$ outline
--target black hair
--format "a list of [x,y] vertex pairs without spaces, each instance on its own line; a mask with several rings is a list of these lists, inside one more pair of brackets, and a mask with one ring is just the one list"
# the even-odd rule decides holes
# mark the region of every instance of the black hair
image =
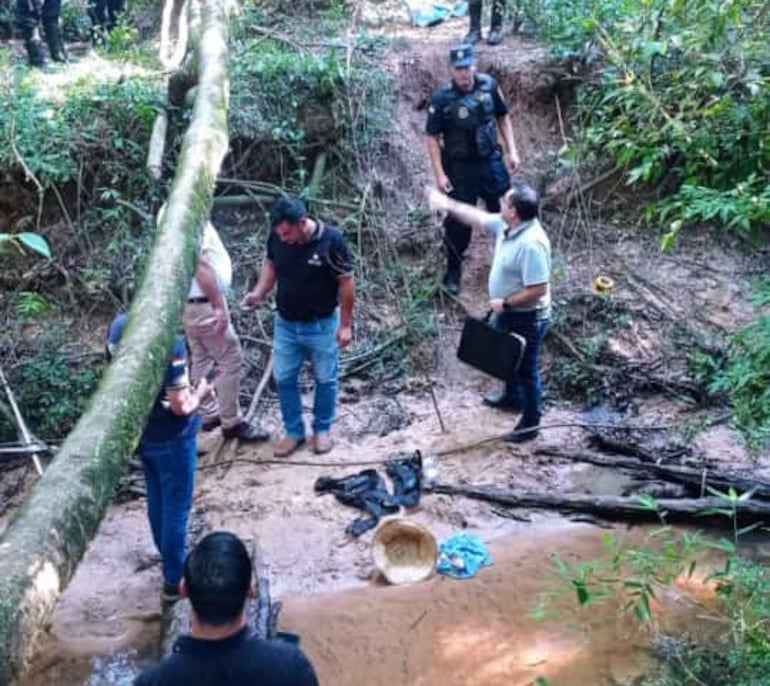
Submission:
[[237,619],[244,608],[246,599],[251,583],[252,566],[249,555],[242,541],[232,533],[223,531],[212,533],[203,538],[185,560],[184,571],[184,578],[190,602],[195,613],[202,623],[211,626],[223,626]]
[[510,207],[514,208],[518,217],[522,221],[527,221],[538,217],[539,213],[539,196],[536,190],[527,184],[520,182],[513,182],[510,189],[506,195],[506,200]]
[[290,196],[280,196],[274,203],[271,209],[270,216],[271,227],[275,227],[285,221],[291,224],[295,224],[301,220],[307,217],[307,210],[304,203],[298,198]]

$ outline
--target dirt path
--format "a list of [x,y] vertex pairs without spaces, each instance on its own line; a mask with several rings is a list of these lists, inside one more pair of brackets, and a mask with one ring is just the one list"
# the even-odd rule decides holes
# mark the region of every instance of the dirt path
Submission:
[[[357,462],[380,461],[419,449],[429,453],[510,430],[516,417],[482,408],[479,397],[495,384],[457,363],[454,356],[461,316],[455,306],[440,302],[436,365],[428,372],[447,431],[443,434],[424,381],[418,378],[378,387],[354,380],[343,383],[336,450],[320,460],[305,450],[296,459],[321,461],[326,467],[258,463],[271,458],[270,446],[239,449],[236,462],[223,465],[220,434],[202,436],[200,468],[195,497],[195,521],[207,530],[227,528],[249,540],[257,532],[270,565],[275,594],[287,599],[286,622],[307,636],[307,646],[327,683],[371,683],[426,684],[530,684],[536,658],[511,659],[525,650],[524,637],[515,635],[525,607],[538,589],[539,577],[522,584],[515,567],[535,549],[559,549],[567,539],[552,534],[555,516],[530,514],[533,525],[501,517],[487,504],[428,494],[409,517],[428,526],[440,540],[461,530],[473,531],[492,544],[500,557],[490,580],[495,590],[474,598],[461,597],[461,589],[436,580],[425,590],[364,590],[375,584],[369,533],[353,541],[343,531],[357,513],[313,492],[313,482],[320,475],[342,476],[358,470]],[[56,611],[43,652],[51,660],[151,644],[158,625],[147,621],[157,609],[161,567],[148,534],[143,501],[113,506]],[[596,273],[643,274],[670,295],[670,317],[696,315],[706,323],[732,330],[755,314],[741,299],[747,261],[737,252],[701,239],[687,243],[687,262],[660,257],[657,242],[623,226],[579,227],[557,216],[549,225],[556,252],[555,300],[576,292],[587,292]],[[399,125],[383,175],[387,196],[393,200],[390,225],[394,233],[409,232],[406,209],[421,206],[422,188],[430,179],[422,139],[425,112],[417,108],[436,83],[431,74],[443,74],[447,47],[465,27],[456,20],[429,32],[405,32],[409,45],[390,64],[400,80]],[[563,467],[531,454],[531,448],[490,443],[442,460],[442,478],[447,481],[483,482],[529,489],[593,490],[599,482],[596,470],[582,466]],[[535,180],[562,142],[555,113],[526,99],[527,79],[547,57],[540,48],[512,38],[496,53],[481,49],[482,68],[491,57],[516,88],[513,111],[525,177]],[[505,589],[504,606],[494,611],[487,634],[472,623],[463,628],[440,626],[458,619],[451,612],[424,619],[415,646],[394,646],[411,657],[384,656],[378,679],[365,678],[377,649],[365,647],[367,632],[385,632],[413,620],[412,599],[425,593],[442,609],[458,603],[470,613],[497,604],[501,587]],[[472,310],[483,311],[491,245],[484,237],[474,237],[461,299]],[[685,403],[653,398],[638,404],[638,423],[690,421],[696,416]],[[697,438],[698,448],[734,462],[746,459],[729,428],[715,427]],[[584,420],[580,409],[549,397],[544,423],[567,423]],[[570,426],[544,431],[538,442],[580,446],[583,430]],[[336,636],[323,636],[331,592],[360,588],[339,603]],[[656,333],[650,325],[628,334],[630,355],[646,346],[655,354]],[[424,269],[439,279],[441,263],[435,229],[419,236],[436,256],[424,262]],[[348,642],[360,647],[353,678],[341,679],[349,664],[335,648]],[[276,397],[266,394],[265,424],[275,433],[280,432]],[[565,669],[580,651],[570,639],[564,639]],[[632,300],[639,295],[624,287],[621,277],[617,297]],[[546,373],[564,362],[552,354],[545,359]],[[390,623],[373,621],[392,602]],[[431,656],[428,644],[442,646],[443,657]],[[522,547],[509,535],[527,531]],[[501,549],[499,540],[510,541],[518,550]],[[484,661],[493,672],[478,671]]]

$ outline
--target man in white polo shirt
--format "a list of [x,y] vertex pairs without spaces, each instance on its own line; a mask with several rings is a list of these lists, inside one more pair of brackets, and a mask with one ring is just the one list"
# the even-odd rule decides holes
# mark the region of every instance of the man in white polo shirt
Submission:
[[213,429],[221,424],[225,438],[236,438],[245,442],[255,442],[268,440],[270,435],[258,427],[244,422],[239,403],[242,351],[239,339],[232,325],[225,295],[230,288],[232,277],[232,263],[226,249],[213,225],[208,221],[204,231],[196,273],[192,281],[183,317],[183,324],[191,355],[191,375],[194,385],[216,366],[219,373],[216,379],[216,396],[210,396],[201,403],[200,410],[204,431]]
[[496,236],[494,255],[489,277],[489,306],[494,314],[492,323],[501,330],[514,332],[524,337],[527,345],[515,381],[506,384],[501,393],[485,396],[484,403],[493,407],[518,411],[523,414],[508,440],[515,442],[531,440],[537,436],[542,410],[542,390],[538,361],[541,344],[548,327],[551,299],[549,286],[551,267],[551,253],[550,242],[538,219],[539,199],[537,192],[526,184],[515,182],[502,198],[500,214],[492,214],[481,210],[474,206],[453,200],[435,188],[429,189],[428,198],[431,207],[447,212],[459,220],[474,228],[484,228]]

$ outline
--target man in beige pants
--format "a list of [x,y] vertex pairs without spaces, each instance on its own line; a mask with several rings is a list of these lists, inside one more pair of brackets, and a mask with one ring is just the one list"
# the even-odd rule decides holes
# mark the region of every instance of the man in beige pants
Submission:
[[232,278],[232,262],[214,226],[209,221],[205,228],[196,273],[192,281],[183,315],[183,324],[191,355],[191,376],[194,385],[216,366],[219,373],[215,381],[216,395],[211,395],[201,403],[200,408],[204,431],[211,430],[220,425],[226,439],[236,438],[245,442],[255,442],[268,440],[270,435],[260,428],[244,421],[239,404],[240,380],[242,357],[241,345],[232,325],[225,296],[230,287]]

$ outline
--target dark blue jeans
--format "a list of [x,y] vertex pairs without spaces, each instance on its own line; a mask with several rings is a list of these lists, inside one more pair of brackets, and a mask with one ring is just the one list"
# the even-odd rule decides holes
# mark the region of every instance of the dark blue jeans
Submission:
[[163,575],[165,583],[176,586],[182,577],[185,557],[188,519],[192,505],[197,457],[195,424],[184,436],[164,442],[142,442],[139,447],[146,483],[148,516],[154,542],[161,555],[163,564]]
[[[482,198],[489,213],[496,213],[500,211],[500,197],[510,188],[510,177],[500,155],[490,159],[472,163],[455,161],[444,159],[445,168],[453,186],[450,197],[458,201],[476,206],[478,198]],[[471,238],[471,228],[448,214],[444,222],[445,234],[445,244],[449,269],[459,269]]]
[[535,426],[539,424],[542,411],[542,386],[539,369],[539,355],[542,342],[548,328],[548,319],[538,319],[536,312],[505,312],[493,316],[491,324],[499,330],[517,333],[526,339],[526,348],[515,380],[506,384],[505,391],[507,398],[522,409],[522,418],[524,426]]
[[302,415],[302,405],[298,377],[305,358],[311,359],[315,386],[313,432],[317,434],[328,433],[335,419],[338,384],[339,350],[336,337],[340,322],[339,309],[329,317],[310,322],[289,321],[276,314],[274,328],[274,373],[286,436],[293,439],[302,439],[306,436]]

